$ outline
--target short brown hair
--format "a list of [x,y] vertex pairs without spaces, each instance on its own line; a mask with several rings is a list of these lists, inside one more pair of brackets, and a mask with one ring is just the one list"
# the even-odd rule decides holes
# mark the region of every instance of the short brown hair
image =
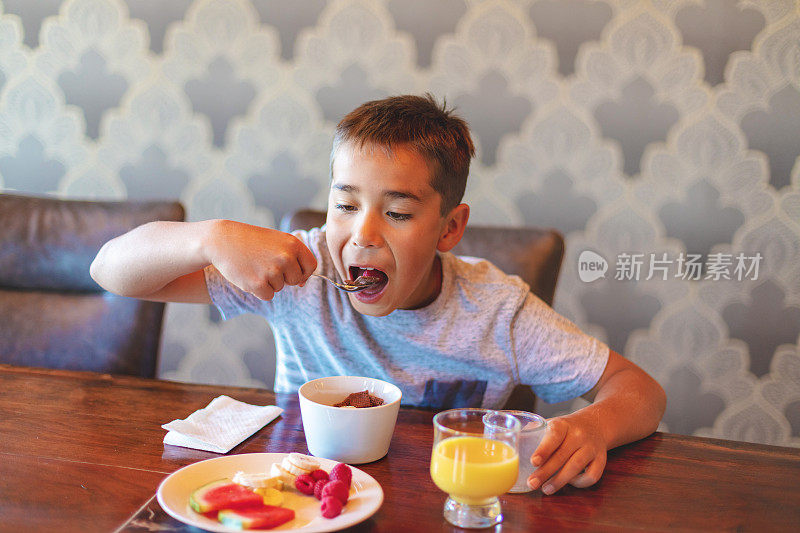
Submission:
[[431,170],[432,181],[430,186],[442,196],[441,212],[443,216],[461,202],[466,186],[471,158],[474,154],[474,148],[467,123],[447,108],[445,102],[440,106],[431,94],[427,93],[423,96],[411,95],[397,96],[366,102],[345,116],[337,125],[331,155],[331,170],[336,151],[342,144],[352,142],[360,148],[367,144],[373,144],[391,150],[394,145],[407,144],[426,160]]

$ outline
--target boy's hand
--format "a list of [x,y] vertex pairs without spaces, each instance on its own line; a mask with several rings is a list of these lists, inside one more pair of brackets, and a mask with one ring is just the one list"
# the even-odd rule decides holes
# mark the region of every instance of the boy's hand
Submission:
[[552,494],[568,483],[579,488],[584,488],[592,485],[600,479],[606,464],[607,448],[597,417],[590,412],[578,411],[566,416],[549,419],[546,434],[531,458],[520,458],[520,460],[532,460],[534,466],[540,466],[528,479],[528,485],[535,490],[541,487],[544,494]]
[[312,252],[296,236],[276,230],[232,221],[219,221],[207,244],[207,253],[210,261],[228,281],[241,289],[250,293],[263,300],[269,300],[286,285],[302,285],[316,268],[317,262]]

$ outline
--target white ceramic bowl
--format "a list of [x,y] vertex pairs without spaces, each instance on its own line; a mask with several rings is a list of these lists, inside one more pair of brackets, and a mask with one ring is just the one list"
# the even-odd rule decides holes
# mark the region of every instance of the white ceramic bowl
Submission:
[[[332,376],[312,380],[302,385],[298,390],[303,427],[309,452],[315,456],[352,464],[358,464],[376,461],[387,454],[398,414],[402,394],[398,386],[375,378],[348,376]],[[346,398],[350,394],[364,390],[385,400],[383,405],[365,408],[341,408],[332,406]]]

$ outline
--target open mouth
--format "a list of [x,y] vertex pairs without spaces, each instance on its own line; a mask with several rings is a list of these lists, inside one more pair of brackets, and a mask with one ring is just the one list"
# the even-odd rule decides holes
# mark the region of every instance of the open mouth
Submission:
[[383,290],[388,282],[388,277],[386,273],[373,267],[368,267],[350,266],[349,269],[350,279],[354,280],[361,276],[379,278],[378,282],[368,288],[357,293],[365,296],[370,295],[377,295]]

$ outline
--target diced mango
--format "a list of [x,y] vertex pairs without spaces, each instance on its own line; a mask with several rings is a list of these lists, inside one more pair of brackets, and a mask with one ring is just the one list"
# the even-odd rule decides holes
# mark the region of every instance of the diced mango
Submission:
[[269,487],[261,488],[255,490],[255,492],[263,497],[263,501],[265,505],[280,506],[284,500],[284,496],[282,492],[278,489]]

